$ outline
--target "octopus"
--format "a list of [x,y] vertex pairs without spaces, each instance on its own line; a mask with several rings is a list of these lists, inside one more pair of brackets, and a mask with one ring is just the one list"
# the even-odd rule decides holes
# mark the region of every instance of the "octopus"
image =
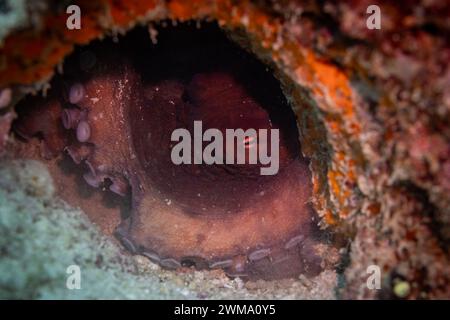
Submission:
[[[0,156],[40,158],[50,169],[60,196],[74,206],[81,207],[106,235],[115,235],[131,253],[145,256],[164,267],[183,271],[188,267],[222,269],[229,275],[247,278],[279,278],[318,273],[321,269],[335,269],[341,280],[335,292],[343,298],[371,298],[432,299],[449,297],[449,154],[449,80],[448,5],[442,2],[408,4],[380,2],[381,30],[367,28],[368,1],[231,1],[114,1],[78,1],[84,16],[81,30],[67,30],[65,9],[49,0],[45,11],[28,2],[25,7],[3,9],[2,17],[29,16],[18,28],[5,28],[7,34],[0,49]],[[175,128],[192,132],[192,122],[219,129],[230,128],[280,129],[280,170],[276,176],[254,175],[262,166],[175,166],[167,161],[172,146],[167,136]],[[380,266],[382,290],[369,290],[366,285],[368,265]],[[232,47],[219,28],[242,48]],[[266,63],[256,67],[255,57]]]
[[[18,107],[19,119],[14,124],[15,133],[26,140],[36,137],[40,138],[43,158],[50,159],[66,153],[76,165],[86,169],[83,175],[84,183],[94,188],[106,189],[124,199],[130,198],[130,208],[115,228],[114,235],[130,253],[142,255],[165,268],[195,267],[199,269],[223,269],[229,276],[269,279],[318,274],[322,269],[322,259],[314,248],[320,237],[310,199],[312,190],[309,160],[302,155],[294,114],[269,68],[229,40],[213,25],[194,31],[192,26],[183,25],[176,28],[176,38],[168,31],[161,30],[157,44],[151,44],[145,30],[136,29],[117,41],[106,40],[89,45],[66,59],[62,73],[54,77],[46,97],[38,95],[25,98]],[[174,145],[170,135],[176,128],[183,128],[193,134],[195,121],[202,121],[204,129],[215,128],[224,133],[226,129],[278,129],[280,137],[279,150],[279,172],[274,175],[260,175],[261,164],[174,164],[171,160],[171,151]]]

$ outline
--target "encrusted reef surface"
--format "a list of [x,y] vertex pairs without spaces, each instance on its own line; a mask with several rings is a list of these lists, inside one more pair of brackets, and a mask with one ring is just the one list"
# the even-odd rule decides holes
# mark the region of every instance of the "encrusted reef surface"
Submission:
[[[235,41],[272,66],[296,112],[303,151],[311,160],[314,192],[313,202],[323,227],[332,229],[349,239],[348,253],[343,255],[347,263],[342,265],[345,282],[338,295],[345,298],[450,298],[449,242],[450,238],[450,97],[447,89],[450,83],[450,50],[448,40],[450,6],[445,1],[392,2],[381,4],[381,30],[368,30],[366,25],[368,1],[343,1],[338,4],[325,1],[175,1],[104,1],[79,1],[83,16],[83,27],[79,30],[66,30],[65,5],[46,1],[37,1],[32,7],[8,6],[0,12],[3,21],[11,15],[32,17],[18,29],[14,23],[9,23],[10,33],[4,37],[0,55],[0,146],[7,143],[9,126],[13,117],[12,105],[26,93],[45,86],[57,66],[76,45],[86,44],[94,39],[127,30],[137,23],[156,22],[163,19],[178,21],[207,19],[217,21]],[[380,266],[382,279],[382,290],[368,290],[366,268],[371,265]]]

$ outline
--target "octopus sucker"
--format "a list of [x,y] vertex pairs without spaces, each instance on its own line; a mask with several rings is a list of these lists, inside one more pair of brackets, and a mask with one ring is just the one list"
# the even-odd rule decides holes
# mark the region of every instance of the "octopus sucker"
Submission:
[[[167,269],[190,267],[224,270],[230,277],[274,279],[297,276],[302,273],[313,276],[322,271],[322,259],[313,247],[320,242],[311,200],[312,186],[309,159],[303,156],[294,114],[270,68],[226,38],[215,24],[209,23],[199,29],[184,24],[160,32],[158,43],[141,42],[147,35],[144,29],[137,28],[115,42],[107,39],[82,48],[66,59],[62,73],[52,80],[48,98],[32,97],[21,102],[17,110],[38,110],[36,114],[20,117],[14,126],[21,135],[40,137],[42,144],[49,146],[53,158],[65,152],[76,165],[85,170],[82,176],[86,185],[113,193],[122,198],[131,197],[129,212],[123,217],[113,233],[128,252],[144,256]],[[260,175],[262,164],[216,164],[198,163],[178,165],[171,160],[171,152],[174,145],[170,134],[181,127],[194,136],[200,121],[204,130],[214,129],[225,134],[227,129],[279,130],[279,169],[276,175]],[[84,52],[89,52],[95,62],[86,68],[80,62]],[[247,138],[244,145],[247,151],[251,148],[261,148],[259,143]],[[50,121],[37,109],[28,107],[40,104]],[[170,33],[178,33],[176,41]],[[223,154],[229,152],[224,144]]]

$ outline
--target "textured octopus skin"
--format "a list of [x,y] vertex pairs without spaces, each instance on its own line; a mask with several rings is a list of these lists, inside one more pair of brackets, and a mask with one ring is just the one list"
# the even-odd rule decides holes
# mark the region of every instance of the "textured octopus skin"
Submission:
[[[322,258],[315,253],[310,220],[314,215],[309,200],[311,193],[311,179],[307,161],[299,154],[297,141],[281,134],[280,161],[280,173],[274,177],[258,177],[259,166],[230,166],[225,169],[212,166],[174,166],[170,160],[170,133],[179,126],[189,127],[195,119],[204,120],[205,126],[223,129],[230,126],[274,128],[269,116],[235,79],[239,75],[226,72],[203,73],[195,75],[188,84],[174,79],[150,84],[143,81],[134,66],[126,60],[113,64],[107,61],[98,66],[90,75],[79,79],[56,79],[60,83],[38,108],[28,108],[34,112],[21,118],[15,128],[22,136],[29,137],[39,134],[51,155],[65,150],[76,164],[86,164],[88,170],[83,177],[91,187],[109,186],[111,191],[122,196],[132,193],[132,212],[116,229],[115,235],[131,253],[142,255],[166,268],[173,269],[193,265],[199,268],[223,269],[231,276],[270,279],[305,274],[314,275],[321,271]],[[243,113],[233,117],[234,107]]]

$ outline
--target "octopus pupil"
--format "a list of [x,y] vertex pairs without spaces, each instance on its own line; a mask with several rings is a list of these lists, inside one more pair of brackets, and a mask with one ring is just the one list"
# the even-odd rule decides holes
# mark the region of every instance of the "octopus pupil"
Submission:
[[[58,115],[62,120],[57,129],[39,128],[37,120],[19,121],[16,127],[20,132],[43,133],[46,145],[64,135],[54,149],[66,150],[78,165],[83,161],[89,169],[84,176],[89,185],[96,187],[110,179],[110,191],[125,197],[131,189],[132,204],[130,213],[124,216],[115,233],[130,252],[143,255],[167,268],[175,269],[181,266],[194,266],[198,268],[222,268],[232,275],[268,278],[295,276],[301,272],[318,271],[321,260],[313,253],[311,218],[314,214],[310,205],[311,185],[307,159],[302,158],[295,117],[277,81],[266,66],[226,38],[216,24],[206,24],[199,30],[183,23],[177,27],[159,29],[158,45],[151,44],[144,28],[131,31],[117,43],[110,41],[93,43],[65,60],[64,74],[54,80],[51,98],[41,103],[45,107],[59,105]],[[181,129],[193,136],[197,133],[195,124],[201,121],[204,130],[213,129],[225,136],[227,129],[277,130],[279,134],[279,167],[275,175],[261,175],[262,163],[175,163],[171,157],[174,143],[171,139],[172,132]],[[253,147],[260,149],[261,140],[243,136],[246,156]],[[211,141],[200,141],[198,149],[203,150]],[[230,152],[221,145],[213,154]],[[195,146],[188,151],[191,159],[195,159]]]

